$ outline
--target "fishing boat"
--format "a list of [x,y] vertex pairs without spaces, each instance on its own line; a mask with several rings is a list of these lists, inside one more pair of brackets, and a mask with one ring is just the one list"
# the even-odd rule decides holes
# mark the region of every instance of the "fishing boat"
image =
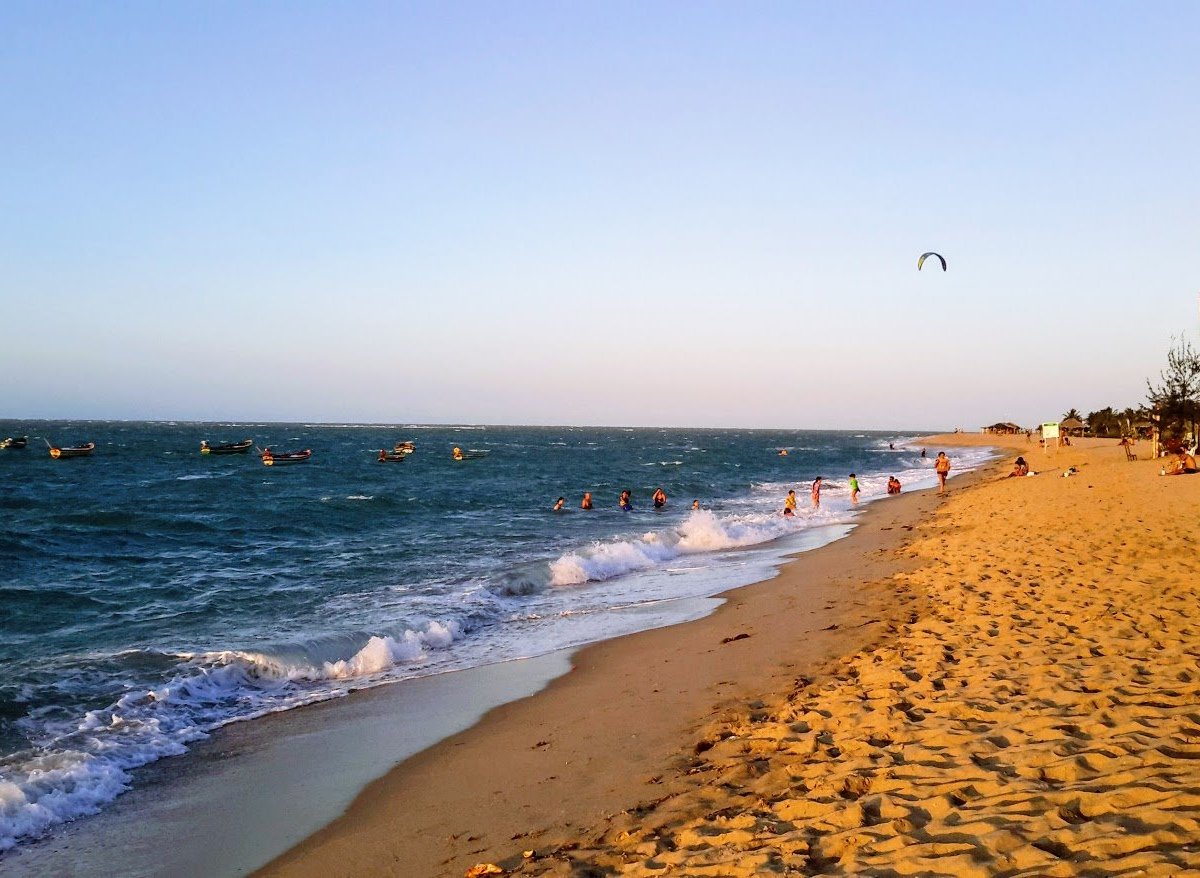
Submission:
[[0,449],[10,449],[17,450],[26,448],[28,443],[28,436],[11,437],[0,440]]
[[458,447],[454,447],[452,454],[452,458],[456,461],[479,459],[487,456],[489,452],[486,450],[470,449],[465,451]]
[[227,443],[215,445],[211,445],[207,440],[202,440],[200,444],[200,454],[206,454],[223,455],[247,453],[253,446],[253,439],[246,439],[238,442]]
[[261,455],[263,464],[267,466],[271,466],[303,462],[308,460],[312,455],[312,451],[309,449],[287,452],[274,452],[268,447],[262,451]]
[[394,446],[393,451],[398,454],[406,455],[411,454],[415,451],[415,445],[413,441],[405,441],[401,442],[397,442]]
[[385,449],[381,449],[377,458],[378,462],[403,462],[410,452],[406,451],[388,451]]
[[60,459],[82,457],[91,455],[95,448],[95,443],[89,442],[82,446],[70,447],[63,447],[51,446],[49,452],[51,457],[55,459]]

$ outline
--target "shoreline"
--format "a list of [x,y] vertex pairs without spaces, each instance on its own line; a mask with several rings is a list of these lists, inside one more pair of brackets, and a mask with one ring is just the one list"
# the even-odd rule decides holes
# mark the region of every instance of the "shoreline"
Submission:
[[[254,873],[259,876],[388,873],[418,875],[460,875],[474,863],[510,859],[514,849],[543,849],[564,843],[576,826],[589,825],[646,797],[666,794],[662,769],[682,759],[681,742],[696,739],[700,728],[730,706],[798,678],[887,634],[920,596],[893,601],[885,581],[909,564],[897,555],[917,524],[943,501],[931,488],[867,504],[848,537],[789,558],[773,578],[722,592],[723,605],[699,619],[590,644],[573,654],[571,670],[532,696],[493,708],[476,724],[401,763],[362,790],[342,816]],[[993,475],[998,464],[993,462],[950,480],[948,496]],[[801,613],[802,629],[779,624],[779,607]],[[997,437],[985,442],[965,441],[961,445],[1016,446]],[[947,435],[936,440],[950,447],[967,436]]]
[[[446,746],[450,735],[472,734],[486,711],[500,711],[579,671],[579,652],[656,631],[685,629],[710,615],[733,595],[772,583],[798,560],[848,541],[881,506],[893,506],[927,491],[865,504],[849,534],[817,548],[780,556],[770,577],[733,585],[714,597],[677,599],[646,628],[594,643],[524,659],[354,691],[348,696],[227,726],[183,756],[139,769],[136,786],[107,809],[50,837],[6,853],[3,864],[15,874],[73,874],[79,863],[128,875],[246,874],[283,850],[283,855],[323,828],[385,772],[400,770],[425,748]],[[405,741],[392,740],[388,717],[404,718]],[[964,474],[951,480],[952,490],[978,474]],[[836,606],[822,607],[827,623],[837,615]],[[221,838],[224,843],[215,850],[204,838]],[[413,714],[423,718],[414,736]]]

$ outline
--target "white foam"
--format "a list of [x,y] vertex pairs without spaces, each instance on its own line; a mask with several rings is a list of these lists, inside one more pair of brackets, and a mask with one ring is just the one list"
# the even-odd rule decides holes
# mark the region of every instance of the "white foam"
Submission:
[[564,554],[550,564],[551,584],[557,586],[576,585],[591,581],[603,581],[625,574],[657,567],[686,554],[704,553],[765,543],[791,532],[795,524],[779,516],[758,514],[719,517],[710,510],[692,511],[678,529],[647,533],[637,538],[592,543],[589,548]]
[[234,650],[194,654],[179,653],[179,672],[163,686],[128,692],[107,708],[87,712],[77,724],[40,743],[38,750],[12,755],[0,769],[0,852],[14,846],[22,838],[37,838],[57,824],[96,812],[130,787],[130,770],[167,756],[183,754],[188,746],[221,726],[339,696],[365,683],[382,682],[390,670],[422,661],[433,650],[445,649],[465,634],[464,624],[454,620],[433,620],[393,635],[373,635],[348,658],[312,662],[264,652]]

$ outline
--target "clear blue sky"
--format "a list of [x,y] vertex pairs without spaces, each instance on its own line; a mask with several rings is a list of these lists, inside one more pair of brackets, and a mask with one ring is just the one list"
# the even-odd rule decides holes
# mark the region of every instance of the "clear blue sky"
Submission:
[[[1033,424],[1064,411],[1139,403],[1175,332],[1197,333],[1200,277],[1200,4],[1188,3],[303,3],[9,3],[0,8],[0,417],[251,419],[886,428],[976,426],[1003,418]],[[943,252],[951,270],[915,270],[923,250]]]

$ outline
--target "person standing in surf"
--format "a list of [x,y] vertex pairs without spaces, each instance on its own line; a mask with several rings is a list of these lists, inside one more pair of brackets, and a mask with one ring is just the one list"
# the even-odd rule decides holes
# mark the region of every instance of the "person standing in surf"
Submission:
[[667,504],[667,497],[661,487],[656,489],[652,497],[653,505],[655,509],[662,509]]
[[822,482],[822,477],[818,475],[812,484],[811,493],[812,506],[816,508],[820,506],[820,494]]
[[849,485],[852,504],[858,504],[859,484],[855,473],[851,473],[849,477]]
[[785,503],[782,514],[788,517],[793,516],[797,507],[797,502],[794,489],[789,491],[785,499]]

